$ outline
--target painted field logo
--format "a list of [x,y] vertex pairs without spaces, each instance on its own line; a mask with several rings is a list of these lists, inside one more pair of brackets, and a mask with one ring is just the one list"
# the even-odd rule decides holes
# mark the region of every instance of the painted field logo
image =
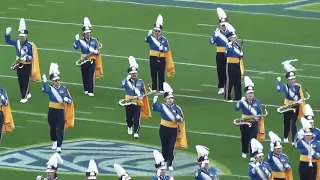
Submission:
[[[154,166],[155,162],[153,156],[153,152],[154,148],[147,146],[115,141],[95,140],[78,140],[76,141],[71,141],[63,143],[63,151],[61,156],[64,161],[63,165],[60,166],[59,171],[61,172],[78,173],[82,173],[86,172],[89,160],[93,159],[96,161],[100,174],[115,174],[113,167],[113,163],[117,163],[124,167],[130,175],[154,175],[156,171]],[[46,163],[53,153],[50,146],[41,146],[18,150],[0,154],[0,166],[5,167],[10,167],[25,170],[29,170],[44,171],[46,167]],[[175,156],[174,166],[176,170],[172,174],[179,175],[193,174],[197,167],[196,157],[179,151]]]

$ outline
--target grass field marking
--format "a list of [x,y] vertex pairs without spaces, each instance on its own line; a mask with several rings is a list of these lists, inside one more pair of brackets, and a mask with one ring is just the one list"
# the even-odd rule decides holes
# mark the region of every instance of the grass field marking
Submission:
[[[184,6],[166,5],[157,4],[145,3],[140,3],[129,1],[108,0],[94,0],[92,1],[101,2],[108,2],[119,3],[123,3],[130,4],[147,6],[162,7],[179,8],[184,9],[188,9],[201,10],[212,11],[212,9],[208,8],[201,8]],[[256,15],[269,16],[282,17],[298,19],[319,20],[318,21],[320,20],[320,18],[304,17],[295,16],[285,15],[276,14],[262,13],[253,12],[239,11],[235,11],[224,9],[228,12],[238,13]]]
[[47,3],[51,3],[62,4],[66,2],[58,1],[46,1]]
[[258,6],[275,5],[286,5],[300,2],[309,1],[307,0],[299,0],[286,2],[274,3],[258,3],[254,4],[238,3],[231,3],[219,2],[204,0],[172,0],[174,1],[181,2],[179,1],[183,2],[196,3],[213,4],[220,4],[225,5],[242,6]]
[[92,112],[79,111],[75,111],[75,113],[84,114],[92,114]]
[[93,106],[93,108],[98,109],[102,109],[111,110],[115,110],[115,108],[105,107],[97,106]]
[[6,9],[11,10],[25,10],[27,9],[21,8],[9,7]]
[[266,79],[264,77],[256,76],[249,76],[250,78],[257,79]]
[[4,12],[0,12],[0,14],[6,13]]
[[310,7],[310,6],[312,7],[314,5],[318,5],[320,4],[319,2],[315,2],[313,3],[306,4],[295,6],[293,6],[288,8],[284,8],[284,9],[291,10],[303,11],[308,12],[314,12],[319,13],[320,11],[318,10],[302,9],[305,7]]
[[302,64],[306,66],[311,66],[316,67],[314,66],[319,67],[320,67],[320,64]]
[[[215,68],[216,70],[216,66],[205,65],[189,63],[176,62],[175,60],[174,64],[178,64],[191,66],[200,67],[211,68]],[[264,72],[257,70],[253,70],[245,69],[246,72],[252,72],[262,74],[280,75],[282,76],[285,74],[283,73],[276,73],[272,71],[264,71]],[[66,50],[55,49],[45,48],[37,48],[40,50],[57,52],[74,53],[80,54],[76,51]],[[127,61],[128,57],[127,56],[109,55],[105,54],[101,54],[102,56],[109,57],[119,58],[126,59]],[[296,77],[300,77],[314,79],[320,79],[320,77],[314,76],[296,75]],[[139,58],[136,57],[135,59],[138,60],[149,62],[149,59]],[[11,47],[10,45],[2,44],[0,44],[0,47]],[[5,77],[5,75],[1,75],[4,77]]]
[[184,91],[197,92],[201,92],[201,90],[191,89],[180,88],[180,90]]
[[[247,42],[266,44],[280,45],[287,46],[298,47],[309,48],[320,49],[320,46],[300,45],[287,43],[277,42],[273,42],[256,40],[252,40],[244,38]],[[27,21],[43,23],[52,24],[66,25],[83,26],[83,24],[75,23],[61,22],[51,21],[32,19],[26,19]],[[136,28],[120,27],[116,26],[96,25],[94,25],[95,27],[106,28],[124,30],[130,30],[147,32],[149,31],[147,30]],[[163,31],[163,32],[171,34],[183,35],[187,36],[202,37],[210,38],[210,35],[204,35],[188,33],[176,32],[167,31]],[[0,17],[0,19],[13,20],[19,20],[19,18],[9,17]]]
[[44,121],[30,120],[26,120],[27,122],[38,123],[42,124],[46,124],[48,123]]
[[217,88],[219,86],[207,84],[202,84],[201,86],[209,87],[213,87]]
[[217,25],[205,24],[198,24],[198,26],[212,27],[217,27]]
[[1,146],[0,145],[0,149],[11,150],[15,148],[6,147],[2,146]]
[[22,126],[15,126],[15,128],[25,128]]
[[28,6],[39,7],[46,7],[46,5],[36,4],[27,4]]

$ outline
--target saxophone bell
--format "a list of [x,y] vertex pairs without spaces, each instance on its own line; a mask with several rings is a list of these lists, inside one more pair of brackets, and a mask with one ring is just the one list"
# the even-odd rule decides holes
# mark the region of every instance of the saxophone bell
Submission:
[[93,58],[90,58],[90,56],[94,55],[91,53],[87,55],[77,60],[75,64],[76,64],[76,66],[80,67],[82,65],[88,62],[90,62],[92,65],[94,60]]
[[19,58],[18,58],[12,63],[11,68],[12,70],[16,70],[18,67],[19,69],[23,68],[24,64],[23,64],[21,59]]
[[248,125],[250,128],[252,125],[252,123],[256,122],[262,117],[264,117],[268,115],[268,112],[266,108],[267,106],[266,104],[265,109],[265,114],[254,116],[250,116],[242,118],[238,118],[233,120],[234,125],[239,126],[244,125]]
[[296,108],[294,108],[303,102],[306,101],[310,98],[310,94],[306,91],[307,97],[303,99],[302,98],[302,102],[296,101],[290,104],[281,106],[277,108],[277,112],[280,113],[284,113],[289,111],[293,111],[294,113],[296,112]]

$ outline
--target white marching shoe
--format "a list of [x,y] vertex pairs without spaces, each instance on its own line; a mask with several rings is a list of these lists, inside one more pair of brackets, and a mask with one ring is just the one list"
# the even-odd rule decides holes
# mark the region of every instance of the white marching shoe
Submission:
[[224,94],[225,90],[224,92],[224,88],[219,88],[218,93],[219,94]]
[[139,138],[139,134],[137,133],[135,133],[134,136],[134,138]]
[[57,147],[56,151],[57,153],[61,153],[62,152],[61,147]]
[[129,126],[127,131],[129,135],[132,135],[133,134],[132,130],[132,126],[130,129]]
[[284,143],[288,143],[289,142],[288,138],[284,138],[283,142],[284,140]]
[[27,99],[30,99],[32,97],[30,93],[27,95]]
[[56,150],[57,148],[57,141],[53,141],[52,146],[52,150]]
[[93,97],[95,95],[92,93],[88,93],[88,96]]
[[85,93],[87,96],[88,92],[89,91],[84,91],[84,95]]
[[247,154],[243,153],[242,154],[242,158],[247,158]]
[[21,98],[20,103],[27,103],[28,101],[27,97],[26,99],[22,99]]

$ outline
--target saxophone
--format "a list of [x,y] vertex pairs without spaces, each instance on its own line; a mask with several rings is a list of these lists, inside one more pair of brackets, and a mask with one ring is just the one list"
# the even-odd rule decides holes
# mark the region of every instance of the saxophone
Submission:
[[[296,110],[295,107],[299,105],[300,103],[297,101],[294,102],[290,104],[281,106],[277,108],[277,112],[280,113],[288,112],[289,111],[293,111],[295,114]],[[307,98],[302,99],[302,102],[307,101],[310,97],[309,93],[307,92],[306,91],[307,97]]]
[[12,63],[11,68],[12,70],[16,70],[17,68],[21,68],[19,69],[23,68],[24,64],[23,66],[22,61],[18,56],[17,59]]
[[251,116],[247,117],[234,119],[233,123],[237,126],[244,125],[248,125],[250,127],[253,125],[251,124],[255,122],[259,120],[256,119],[267,116],[268,112],[266,108],[268,106],[265,106],[265,114],[255,116]]
[[90,60],[90,56],[91,56],[94,54],[92,53],[89,54],[81,58],[76,61],[76,65],[80,67],[82,65],[88,62],[91,62],[89,63],[93,64],[93,59],[91,58]]

